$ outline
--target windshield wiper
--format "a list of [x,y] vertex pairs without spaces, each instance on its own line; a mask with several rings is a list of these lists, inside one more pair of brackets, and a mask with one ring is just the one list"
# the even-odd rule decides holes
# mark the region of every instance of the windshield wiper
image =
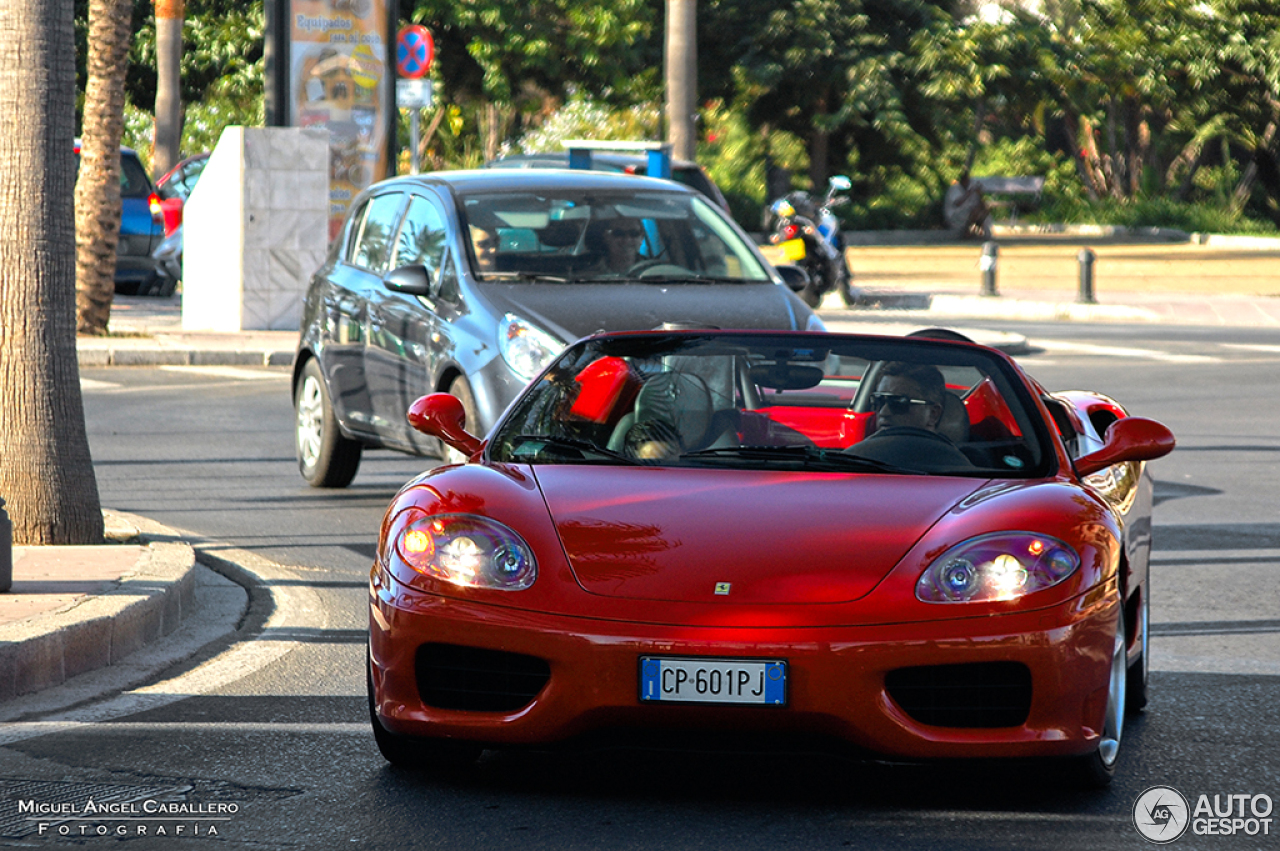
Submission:
[[513,271],[515,272],[497,272],[483,273],[477,277],[482,281],[497,281],[546,282],[568,283],[572,280],[568,277],[537,273]]
[[533,434],[521,434],[512,439],[513,448],[532,443],[539,443],[543,445],[538,448],[539,453],[544,449],[576,451],[580,453],[589,453],[603,459],[607,459],[634,466],[640,463],[636,460],[587,440],[568,437]]
[[836,471],[852,471],[919,474],[919,470],[899,466],[834,450],[805,445],[786,445],[782,446],[751,446],[711,448],[682,454],[680,458],[739,458],[763,461],[799,462],[803,468]]

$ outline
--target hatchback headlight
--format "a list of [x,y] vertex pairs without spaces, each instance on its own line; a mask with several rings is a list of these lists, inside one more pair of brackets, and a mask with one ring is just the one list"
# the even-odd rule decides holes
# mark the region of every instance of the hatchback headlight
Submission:
[[537,568],[532,551],[519,535],[507,526],[487,518],[473,515],[453,514],[422,517],[402,527],[393,540],[395,551],[400,560],[417,573],[461,586],[514,591],[530,587],[536,578]]
[[970,539],[948,550],[925,570],[916,584],[916,595],[921,601],[935,603],[974,602],[1012,599],[1054,586],[1067,578],[1080,567],[1080,558],[1074,549],[1056,538],[1024,532],[1008,532],[984,535]]
[[498,333],[499,348],[503,358],[517,376],[529,383],[568,345],[514,314],[506,314],[499,324]]

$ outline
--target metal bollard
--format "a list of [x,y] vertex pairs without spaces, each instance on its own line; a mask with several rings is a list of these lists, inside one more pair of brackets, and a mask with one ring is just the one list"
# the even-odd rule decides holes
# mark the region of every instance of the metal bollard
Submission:
[[1077,302],[1083,304],[1095,304],[1093,269],[1097,254],[1089,248],[1082,248],[1078,254],[1079,272],[1079,290]]
[[999,248],[995,242],[989,241],[983,244],[980,266],[983,277],[981,296],[997,296],[996,279]]
[[0,592],[8,592],[12,586],[12,524],[4,508],[4,500],[0,497]]

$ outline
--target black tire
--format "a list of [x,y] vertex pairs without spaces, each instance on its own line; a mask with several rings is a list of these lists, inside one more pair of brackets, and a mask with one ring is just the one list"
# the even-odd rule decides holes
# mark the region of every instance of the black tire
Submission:
[[810,283],[797,293],[804,303],[811,308],[817,308],[821,302],[821,296],[817,291],[816,285],[811,279]]
[[158,277],[155,285],[150,294],[158,297],[165,298],[171,297],[176,290],[179,281],[166,275],[163,275]]
[[848,307],[853,307],[857,304],[858,296],[856,289],[852,283],[853,275],[842,255],[837,265],[837,272],[838,278],[836,288],[843,303]]
[[361,458],[362,444],[341,435],[330,401],[329,392],[317,361],[311,357],[304,365],[298,381],[294,399],[295,413],[295,450],[301,475],[311,486],[321,488],[342,488],[350,484],[357,472]]
[[1110,785],[1115,775],[1119,759],[1123,728],[1127,705],[1127,685],[1129,670],[1127,663],[1127,646],[1123,614],[1117,619],[1117,631],[1113,645],[1112,662],[1109,678],[1109,690],[1102,735],[1098,748],[1092,753],[1076,759],[1077,776],[1083,787],[1091,789],[1103,789]]
[[448,740],[426,739],[399,735],[387,730],[381,723],[376,712],[370,662],[367,654],[366,665],[368,704],[371,725],[376,745],[387,762],[398,767],[418,769],[459,770],[474,764],[482,754],[482,748],[473,744]]
[[[462,404],[465,417],[464,428],[469,432],[476,435],[478,426],[478,415],[475,403],[474,395],[465,377],[457,376],[450,383],[447,392],[457,398]],[[463,454],[441,442],[441,449],[439,457],[447,464],[463,464],[468,459]]]
[[1140,714],[1149,702],[1149,664],[1150,606],[1147,592],[1150,585],[1149,581],[1140,589],[1139,609],[1135,625],[1140,648],[1137,656],[1129,666],[1128,671],[1126,691],[1126,711],[1130,714]]

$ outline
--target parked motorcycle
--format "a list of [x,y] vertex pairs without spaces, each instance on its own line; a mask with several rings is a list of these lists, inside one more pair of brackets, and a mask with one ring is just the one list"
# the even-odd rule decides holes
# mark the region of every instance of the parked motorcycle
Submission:
[[857,300],[845,254],[845,244],[833,209],[849,202],[848,197],[836,194],[851,189],[851,180],[845,176],[834,176],[829,179],[827,192],[821,204],[815,204],[807,192],[796,191],[774,201],[769,207],[773,222],[769,242],[782,248],[788,262],[801,266],[809,274],[810,284],[798,294],[812,307],[816,307],[826,293],[836,291],[847,306],[852,306]]

